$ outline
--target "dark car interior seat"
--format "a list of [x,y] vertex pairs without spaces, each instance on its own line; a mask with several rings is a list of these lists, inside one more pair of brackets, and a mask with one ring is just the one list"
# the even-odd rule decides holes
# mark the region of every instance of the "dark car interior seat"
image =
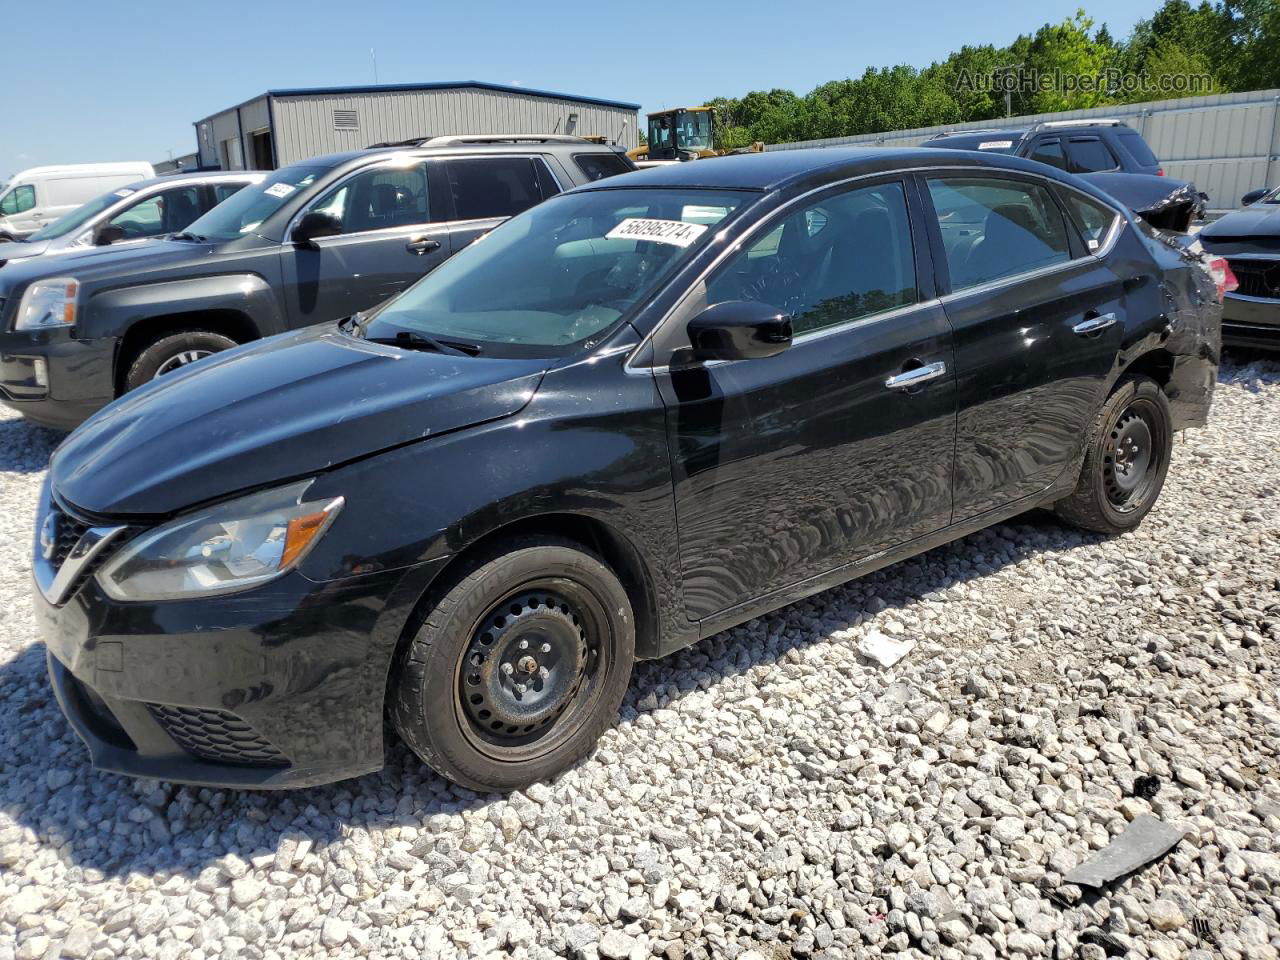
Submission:
[[994,207],[986,217],[985,226],[981,239],[974,243],[961,263],[958,259],[954,268],[953,285],[957,287],[974,285],[1018,272],[1035,264],[1040,264],[1052,259],[1053,252],[1039,236],[1032,212],[1026,205],[1010,203]]

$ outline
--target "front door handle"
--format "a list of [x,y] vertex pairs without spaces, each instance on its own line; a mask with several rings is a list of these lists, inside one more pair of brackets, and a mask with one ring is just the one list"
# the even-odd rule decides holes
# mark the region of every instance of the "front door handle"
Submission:
[[426,237],[418,237],[410,240],[406,245],[406,250],[415,254],[421,256],[439,249],[441,245],[440,241]]
[[885,382],[885,387],[892,389],[905,389],[914,387],[946,375],[946,366],[944,362],[940,361],[919,366],[890,377]]
[[1113,313],[1099,315],[1095,314],[1076,324],[1072,328],[1074,333],[1080,335],[1089,335],[1100,331],[1116,323],[1118,317]]

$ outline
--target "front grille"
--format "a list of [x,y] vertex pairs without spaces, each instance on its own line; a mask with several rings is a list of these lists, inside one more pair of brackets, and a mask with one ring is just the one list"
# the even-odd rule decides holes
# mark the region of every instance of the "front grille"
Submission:
[[52,554],[49,559],[55,570],[61,567],[74,547],[91,525],[80,520],[68,513],[54,508],[53,512],[54,534],[54,545]]
[[244,721],[235,715],[220,710],[182,707],[148,703],[148,709],[170,737],[186,752],[199,759],[219,763],[253,766],[288,766],[288,759]]
[[1232,259],[1227,259],[1239,285],[1237,293],[1247,296],[1271,299],[1280,299],[1280,260]]

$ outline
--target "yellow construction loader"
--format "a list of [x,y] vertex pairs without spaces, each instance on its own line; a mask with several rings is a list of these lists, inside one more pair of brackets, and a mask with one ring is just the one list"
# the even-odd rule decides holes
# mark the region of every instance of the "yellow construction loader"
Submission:
[[733,153],[763,152],[763,143],[754,143],[750,147],[733,150],[716,149],[714,145],[715,110],[707,105],[669,109],[647,115],[647,143],[627,152],[635,162],[683,161],[727,155]]

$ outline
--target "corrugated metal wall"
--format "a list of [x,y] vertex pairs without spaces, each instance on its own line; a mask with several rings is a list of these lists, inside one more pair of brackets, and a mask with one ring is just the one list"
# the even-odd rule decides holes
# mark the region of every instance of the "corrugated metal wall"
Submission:
[[[275,98],[273,107],[277,157],[280,166],[322,154],[362,148],[372,143],[404,140],[412,137],[472,133],[565,133],[584,136],[601,135],[630,148],[637,144],[637,111],[529,94],[519,94],[469,88],[410,91],[392,91],[335,96],[326,94]],[[333,110],[355,110],[358,129],[335,129]],[[569,120],[576,113],[576,123]]]
[[1274,186],[1280,178],[1280,89],[1160,101],[1010,118],[1006,120],[975,122],[766,146],[770,150],[847,145],[910,146],[944,131],[1024,126],[1036,121],[1098,117],[1122,118],[1141,133],[1161,161],[1168,176],[1194,181],[1199,189],[1208,193],[1210,210],[1235,209],[1242,194],[1255,187]]

